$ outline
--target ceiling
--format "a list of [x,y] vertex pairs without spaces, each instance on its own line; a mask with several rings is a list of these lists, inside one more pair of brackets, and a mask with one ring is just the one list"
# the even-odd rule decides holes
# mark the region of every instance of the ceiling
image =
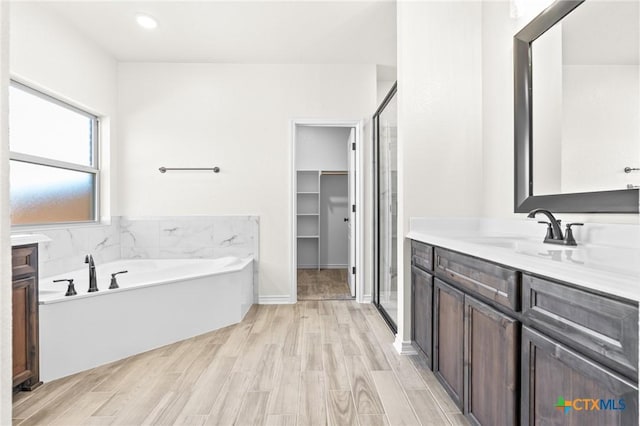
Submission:
[[[396,5],[394,1],[157,1],[133,2],[120,0],[107,2],[93,1],[46,2],[39,3],[94,41],[118,60],[125,62],[181,62],[343,64],[370,63],[391,66],[396,65]],[[135,15],[142,12],[151,15],[159,22],[158,28],[150,31],[137,27]]]

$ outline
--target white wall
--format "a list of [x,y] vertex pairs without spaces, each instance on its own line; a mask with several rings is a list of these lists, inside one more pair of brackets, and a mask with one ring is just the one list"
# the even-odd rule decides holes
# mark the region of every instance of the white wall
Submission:
[[[8,284],[11,280],[11,251],[9,235],[10,231],[10,223],[9,212],[7,208],[3,208],[0,212],[0,283],[4,283],[0,287],[0,424],[7,425],[11,424],[12,406],[12,318],[11,311],[12,289]],[[9,71],[8,66],[9,6],[8,2],[0,2],[0,206],[9,206],[9,172],[8,139],[8,93]]]
[[351,128],[344,127],[297,126],[296,145],[296,166],[298,170],[328,170],[341,171],[348,170],[348,141]]
[[[399,169],[398,196],[399,212],[398,235],[407,235],[409,218],[413,216],[473,216],[481,214],[482,194],[482,135],[481,22],[482,4],[478,2],[398,2],[398,98],[399,104],[398,133]],[[400,306],[397,344],[410,340],[410,302],[409,243],[399,239],[398,257],[399,265],[399,290]]]
[[564,91],[562,133],[562,192],[581,192],[599,190],[624,189],[630,183],[640,186],[640,177],[636,174],[626,174],[623,170],[625,166],[640,167],[640,124],[639,67],[635,65],[565,65],[562,72]]
[[532,68],[533,95],[535,100],[532,104],[532,130],[535,140],[533,155],[533,172],[535,195],[541,195],[562,193],[562,135],[563,113],[562,24],[561,22],[545,33],[533,43],[532,53],[536,66]]
[[115,131],[117,68],[115,59],[68,24],[56,17],[41,4],[22,2],[16,2],[11,4],[10,23],[10,69],[11,77],[30,86],[82,108],[101,117],[101,167],[103,171],[101,177],[101,217],[107,219],[115,208],[116,196],[111,192],[118,174],[112,162],[112,152],[116,150]]
[[[375,65],[233,65],[211,64],[152,64],[124,63],[119,65],[119,132],[121,147],[119,155],[120,179],[118,191],[121,195],[120,214],[130,216],[217,214],[250,214],[260,216],[260,296],[275,301],[287,300],[290,292],[292,210],[291,205],[291,147],[290,120],[297,118],[314,119],[367,119],[375,109],[376,79]],[[159,174],[158,166],[190,167],[216,165],[222,169],[219,174],[200,172]]]

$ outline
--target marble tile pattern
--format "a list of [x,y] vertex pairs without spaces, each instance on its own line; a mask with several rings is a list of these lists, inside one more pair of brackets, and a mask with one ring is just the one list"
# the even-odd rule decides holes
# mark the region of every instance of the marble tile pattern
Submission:
[[[96,263],[108,262],[119,259],[121,255],[119,217],[113,217],[110,224],[92,225],[40,230],[36,233],[46,235],[51,241],[40,243],[39,248],[39,259],[40,277],[46,277],[56,275],[83,268],[85,255],[92,254]],[[30,232],[21,232],[22,235]]]
[[121,258],[153,258],[158,259],[195,258],[217,258],[227,256],[254,256],[254,292],[258,291],[259,251],[259,217],[255,216],[167,216],[163,217],[121,217],[120,225]]
[[[250,255],[254,257],[254,292],[258,292],[259,248],[259,216],[166,216],[162,217],[113,217],[109,225],[99,225],[64,227],[46,230],[38,230],[37,233],[46,235],[51,241],[39,244],[40,277],[48,277],[83,268],[85,254],[92,254],[97,264],[122,259],[142,258],[169,259],[217,258],[227,256],[245,257]],[[20,232],[20,234],[30,234],[35,232]]]

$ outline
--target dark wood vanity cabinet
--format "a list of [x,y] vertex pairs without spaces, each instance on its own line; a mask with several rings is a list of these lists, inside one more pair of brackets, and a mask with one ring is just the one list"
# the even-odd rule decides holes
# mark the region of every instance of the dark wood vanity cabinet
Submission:
[[634,426],[638,425],[638,390],[636,385],[560,343],[532,329],[525,326],[522,333],[522,425],[535,425],[556,424],[582,426],[596,426],[605,425]]
[[461,410],[463,409],[464,383],[463,358],[464,330],[464,293],[448,285],[436,277],[434,281],[434,337],[433,360],[433,371],[448,393]]
[[433,333],[433,276],[413,265],[411,270],[412,278],[413,314],[413,339],[416,344],[422,351],[426,357],[429,368],[433,368],[432,366],[433,358],[432,353],[433,343],[432,339]]
[[12,326],[13,386],[15,390],[32,390],[41,384],[39,378],[38,293],[38,257],[37,244],[19,246],[12,248]]
[[464,386],[465,390],[464,411],[471,422],[480,425],[517,425],[519,421],[519,388],[520,322],[469,296],[465,296],[464,361]]
[[[425,330],[428,319],[432,318],[432,369],[440,382],[471,423],[480,425],[638,425],[638,303],[521,271],[471,256],[438,247],[414,249],[412,243],[413,335],[418,346],[429,345]],[[576,403],[568,410],[556,407],[559,398]],[[432,254],[432,263],[416,262],[422,253]],[[429,283],[433,283],[432,306],[428,302]],[[424,271],[420,264],[432,267],[434,271]]]

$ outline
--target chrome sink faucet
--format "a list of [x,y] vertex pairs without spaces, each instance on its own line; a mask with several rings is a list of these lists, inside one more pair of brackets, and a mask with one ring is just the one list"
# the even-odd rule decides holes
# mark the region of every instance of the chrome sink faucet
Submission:
[[570,223],[566,225],[566,229],[564,235],[560,226],[561,224],[561,220],[557,220],[550,211],[543,209],[535,209],[530,211],[527,217],[530,218],[534,218],[539,213],[544,214],[549,220],[549,222],[541,221],[538,222],[547,225],[547,232],[543,242],[546,243],[557,244],[571,246],[578,246],[573,234],[571,227],[574,226],[582,226],[584,223]]
[[96,276],[95,265],[92,255],[88,253],[85,257],[84,263],[89,265],[89,287],[88,292],[95,292],[99,291],[97,287],[97,280]]

